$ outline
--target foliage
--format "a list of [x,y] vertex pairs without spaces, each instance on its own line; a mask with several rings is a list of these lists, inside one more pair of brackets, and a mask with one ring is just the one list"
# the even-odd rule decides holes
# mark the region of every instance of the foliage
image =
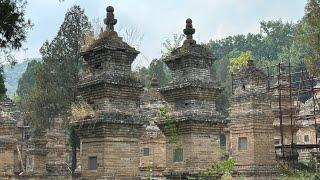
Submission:
[[[32,60],[27,63],[26,71],[25,69],[24,73],[20,76],[22,77],[18,80],[18,84],[17,88],[16,93],[19,97],[23,99],[24,97],[28,96],[35,84],[35,73],[37,66],[40,66],[41,64],[42,63],[35,59]],[[17,68],[17,65],[14,67]]]
[[168,132],[168,137],[170,138],[170,142],[175,144],[176,142],[177,144],[177,130],[175,122],[168,114],[168,110],[164,107],[160,107],[160,116],[161,118],[164,122],[164,127],[166,132]]
[[6,97],[6,92],[7,90],[5,86],[4,79],[4,75],[3,68],[1,68],[0,71],[0,99],[2,99],[5,95]]
[[166,38],[165,42],[162,43],[163,46],[165,50],[161,52],[164,54],[170,53],[174,50],[181,46],[184,38],[184,35],[182,34],[173,34],[173,35],[172,39],[168,38]]
[[[7,90],[7,95],[11,97],[15,95],[19,82],[19,80],[25,73],[30,74],[30,72],[25,72],[27,68],[29,62],[34,61],[40,62],[40,59],[34,58],[31,59],[25,59],[21,62],[16,64],[13,66],[10,64],[4,64],[3,68],[5,77],[5,83]],[[27,76],[28,78],[26,78],[27,82],[20,82],[25,84],[26,85],[31,82],[30,87],[34,85],[31,81],[29,82],[30,79],[29,78],[33,79],[35,75],[33,73],[33,77],[29,76]]]
[[[125,27],[121,26],[116,26],[119,27],[116,31],[117,31],[120,37],[122,37],[123,41],[125,42],[136,49],[139,49],[140,45],[144,38],[144,33],[140,31],[140,29],[136,26]],[[99,18],[95,18],[91,21],[92,27],[92,31],[91,31],[87,34],[86,35],[86,43],[84,44],[88,45],[95,40],[98,39],[101,33],[104,29],[105,25],[103,22],[103,19]]]
[[291,45],[293,40],[294,26],[294,24],[288,22],[284,22],[280,20],[276,20],[278,21],[262,21],[260,24],[260,32],[263,37],[261,47],[258,58],[264,58],[273,61],[278,60],[278,54],[282,51],[284,47],[287,47]]
[[153,164],[149,163],[147,169],[147,180],[152,180],[152,170],[153,172],[152,168],[152,165]]
[[66,14],[64,20],[55,38],[50,42],[45,42],[41,48],[42,59],[43,61],[41,65],[36,68],[36,81],[32,91],[27,98],[26,105],[22,108],[24,111],[26,116],[25,118],[29,121],[30,125],[35,125],[39,128],[48,128],[53,122],[54,117],[64,115],[65,117],[69,116],[69,109],[71,105],[75,100],[76,96],[76,84],[78,81],[78,73],[82,66],[82,60],[79,55],[80,49],[84,41],[85,34],[86,34],[91,30],[91,26],[86,15],[85,15],[83,10],[78,6],[73,6]]
[[79,102],[77,103],[73,103],[71,106],[71,121],[75,121],[89,117],[90,117],[94,116],[95,112],[90,105],[84,102]]
[[249,51],[245,51],[240,54],[240,56],[232,58],[230,58],[229,72],[232,74],[234,73],[244,65],[246,65],[251,58],[251,53]]
[[141,67],[143,68],[136,69],[136,70],[132,72],[134,77],[140,81],[143,85],[144,87],[148,88],[150,86],[150,82],[151,76],[150,78],[149,73],[150,69],[145,67]]
[[156,77],[160,87],[163,86],[168,83],[171,79],[172,78],[171,73],[169,69],[163,61],[162,59],[153,59],[151,63],[148,68],[144,67],[138,69],[133,72],[134,76],[138,79],[139,79],[142,84],[147,88],[150,88],[150,81],[154,74]]
[[296,180],[301,179],[316,179],[316,163],[314,159],[315,158],[310,158],[309,162],[306,165],[301,163],[302,165],[301,164],[298,168],[294,169],[286,164],[285,162],[278,162],[278,170],[280,174],[279,179],[283,180],[296,179]]
[[[246,35],[241,35],[229,36],[222,39],[209,41],[210,51],[214,54],[217,59],[213,66],[214,75],[224,88],[224,91],[218,97],[216,103],[217,110],[223,114],[227,115],[229,104],[229,98],[231,94],[230,66],[232,66],[229,59],[240,56],[241,52],[251,52],[251,58],[255,60],[257,66],[262,67],[274,65],[281,61],[287,63],[290,61],[292,65],[297,65],[291,71],[300,71],[305,65],[304,58],[308,52],[308,48],[297,39],[305,30],[304,20],[296,24],[281,21],[281,20],[274,21],[262,21],[260,24],[260,33],[255,34],[249,33]],[[295,74],[294,80],[298,79],[298,74]]]
[[306,33],[302,35],[302,41],[307,44],[310,49],[310,50],[309,54],[305,57],[305,61],[309,70],[310,71],[312,75],[320,77],[320,20],[319,22],[320,16],[320,2],[317,0],[309,0],[305,8],[305,15],[303,19],[307,23],[307,27],[305,32]]
[[0,3],[0,16],[2,20],[0,22],[0,48],[3,49],[17,49],[21,48],[22,44],[22,43],[26,38],[26,34],[28,29],[32,27],[30,20],[26,20],[25,17],[25,11],[26,1],[24,0],[1,0]]
[[1,19],[0,24],[0,64],[3,65],[8,62],[13,65],[17,62],[12,52],[14,50],[18,50],[22,47],[22,43],[26,40],[27,31],[32,27],[31,21],[25,19],[25,14],[26,0],[0,0],[0,15]]
[[149,72],[149,76],[152,77],[153,73],[155,74],[160,86],[163,86],[170,81],[172,77],[169,69],[162,59],[154,59],[151,63],[149,67],[150,71]]
[[226,179],[231,176],[231,172],[235,164],[235,160],[233,158],[229,158],[228,160],[221,161],[217,163],[214,162],[210,169],[209,169],[206,171],[201,173],[201,176],[204,177],[208,177],[213,176],[218,174],[222,174],[222,178],[223,177]]

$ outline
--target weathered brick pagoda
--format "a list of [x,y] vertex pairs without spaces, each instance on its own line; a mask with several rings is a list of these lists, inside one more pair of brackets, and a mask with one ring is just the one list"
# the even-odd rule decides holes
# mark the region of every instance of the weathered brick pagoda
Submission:
[[275,155],[275,150],[273,142],[274,135],[273,126],[273,121],[274,119],[271,106],[271,95],[267,89],[267,76],[259,69],[255,67],[252,60],[249,60],[248,64],[242,67],[234,76],[234,93],[231,98],[231,105],[229,114],[230,122],[229,126],[230,130],[231,156],[235,158],[236,162],[236,171],[245,176],[270,176],[274,175],[276,166]]
[[21,141],[22,141],[24,133],[23,129],[21,127],[23,123],[21,122],[20,114],[12,100],[6,97],[1,97],[0,100],[0,179],[11,179],[24,170],[21,163],[21,152],[20,152],[22,145]]
[[[173,51],[164,61],[173,73],[173,79],[169,84],[161,88],[160,92],[169,105],[170,117],[174,118],[174,123],[176,127],[177,142],[173,143],[168,140],[166,152],[167,164],[167,169],[166,173],[169,178],[180,177],[183,175],[196,175],[201,171],[205,170],[211,167],[212,163],[220,160],[220,135],[225,125],[222,116],[217,113],[215,106],[215,99],[222,90],[214,80],[212,70],[212,65],[215,59],[213,55],[203,46],[196,43],[192,36],[195,32],[191,19],[186,19],[186,27],[183,32],[187,36],[182,46]],[[169,136],[167,128],[162,128],[167,136]]]
[[134,179],[139,177],[139,166],[140,158],[139,139],[144,131],[140,117],[138,113],[140,95],[143,91],[142,85],[131,76],[131,65],[135,58],[140,53],[121,40],[113,26],[118,22],[114,17],[114,9],[110,5],[107,9],[107,18],[105,19],[106,29],[102,32],[97,40],[81,53],[85,61],[85,65],[87,74],[83,76],[78,85],[79,93],[86,103],[90,105],[95,112],[93,116],[88,117],[71,122],[76,129],[81,141],[81,174],[83,178],[92,179]]

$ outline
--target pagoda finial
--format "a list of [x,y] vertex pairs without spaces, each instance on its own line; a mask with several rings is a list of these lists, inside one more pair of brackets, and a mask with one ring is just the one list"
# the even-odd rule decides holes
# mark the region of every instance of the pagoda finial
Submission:
[[159,84],[156,73],[154,72],[152,75],[151,82],[150,83],[151,87],[158,87]]
[[114,8],[112,6],[108,6],[106,9],[107,13],[107,17],[104,20],[104,22],[109,30],[114,31],[114,26],[117,22],[117,19],[114,18]]
[[189,44],[196,44],[196,42],[197,41],[193,40],[193,34],[195,33],[195,29],[193,28],[192,21],[189,17],[186,21],[186,27],[183,31],[183,32],[186,36],[186,41],[185,39],[184,44],[188,43]]
[[156,73],[156,66],[157,65],[153,64],[152,68],[153,74],[152,72],[151,82],[150,83],[151,87],[155,87],[153,88],[158,87],[159,84],[158,81]]

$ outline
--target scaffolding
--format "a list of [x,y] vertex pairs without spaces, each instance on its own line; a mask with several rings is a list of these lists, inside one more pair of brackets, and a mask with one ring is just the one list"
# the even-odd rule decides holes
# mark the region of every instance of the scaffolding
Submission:
[[[320,126],[318,126],[317,117],[320,117],[319,101],[320,97],[320,92],[319,79],[311,75],[304,66],[293,66],[290,62],[286,64],[282,62],[280,62],[275,65],[261,68],[260,69],[266,73],[268,79],[267,88],[269,92],[273,94],[273,110],[275,117],[275,122],[280,122],[273,125],[280,130],[280,140],[279,144],[275,144],[276,153],[279,159],[282,159],[293,164],[298,157],[297,154],[297,149],[315,149],[319,152],[320,145],[318,141],[318,132],[320,132]],[[315,141],[311,143],[299,143],[295,142],[296,130],[300,128],[298,123],[296,122],[306,120],[313,123],[315,134]],[[301,114],[303,103],[308,103],[311,107],[309,112],[305,112]],[[231,88],[233,94],[234,88],[234,80],[232,75]],[[286,138],[290,138],[290,142],[284,142]],[[285,133],[285,129],[291,133],[288,136],[288,132]]]
[[[275,146],[278,149],[280,149],[281,154],[280,158],[289,161],[291,160],[294,161],[295,152],[299,149],[314,149],[318,150],[319,146],[318,139],[318,134],[319,128],[317,124],[317,116],[319,113],[319,104],[317,96],[317,92],[320,90],[317,86],[317,79],[309,74],[306,68],[301,66],[299,67],[295,67],[290,64],[290,61],[286,66],[283,62],[279,62],[274,69],[273,67],[273,72],[268,72],[269,83],[274,85],[269,86],[269,90],[273,92],[273,95],[277,98],[278,102],[278,116],[280,123],[280,144]],[[309,121],[313,120],[315,137],[315,141],[311,143],[298,143],[294,142],[295,131],[299,128],[297,122],[302,120],[306,120]],[[283,121],[283,119],[290,119],[291,143],[284,143],[284,134],[283,130],[286,125]],[[305,112],[301,115],[301,104],[312,100],[312,106],[310,110]],[[301,69],[297,73],[292,71],[293,67],[295,69]],[[287,107],[288,103],[284,104],[283,101],[289,100],[289,107]],[[289,108],[289,113],[284,111],[288,109]]]

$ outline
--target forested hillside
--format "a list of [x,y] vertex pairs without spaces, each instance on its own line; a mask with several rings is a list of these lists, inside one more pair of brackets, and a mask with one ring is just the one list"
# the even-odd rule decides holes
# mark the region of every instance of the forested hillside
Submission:
[[41,59],[37,58],[33,59],[26,59],[21,62],[22,63],[17,63],[17,64],[13,66],[9,64],[4,65],[5,84],[5,86],[7,90],[7,95],[11,97],[15,95],[18,86],[18,82],[22,75],[26,70],[28,63],[32,61],[41,61]]

